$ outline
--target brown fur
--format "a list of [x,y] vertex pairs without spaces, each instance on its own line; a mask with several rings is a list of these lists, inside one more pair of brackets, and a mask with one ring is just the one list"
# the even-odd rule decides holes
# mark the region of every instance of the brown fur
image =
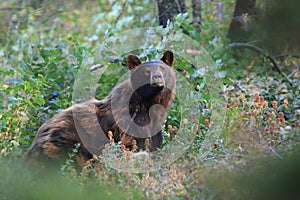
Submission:
[[[130,147],[133,139],[136,139],[140,148],[143,148],[145,138],[150,138],[154,150],[161,145],[161,127],[171,103],[174,98],[175,88],[175,76],[171,68],[173,63],[173,52],[167,51],[160,61],[154,61],[143,63],[134,55],[128,56],[127,61],[128,66],[131,71],[131,77],[115,87],[105,99],[101,100],[93,100],[75,105],[62,111],[55,115],[40,127],[27,155],[28,161],[45,161],[49,160],[56,161],[62,161],[67,158],[68,152],[72,152],[76,144],[80,145],[78,149],[77,160],[78,164],[81,165],[95,154],[100,154],[104,144],[109,142],[107,134],[112,130],[114,142],[121,141],[125,146]],[[150,73],[162,74],[158,82],[164,80],[166,83],[162,90],[147,85],[140,92],[134,87],[136,81],[144,80],[146,78],[139,78],[149,66],[152,71]],[[132,136],[131,132],[134,132],[134,127],[129,124],[126,130],[121,124],[123,123],[128,124],[128,122],[124,122],[124,116],[128,115],[128,109],[133,121],[141,126],[146,126],[142,130],[141,137],[137,137],[136,134]],[[117,114],[112,113],[114,108],[117,112]],[[160,72],[165,69],[169,72]],[[160,106],[152,107],[154,105],[162,105]],[[107,137],[102,137],[104,133]]]

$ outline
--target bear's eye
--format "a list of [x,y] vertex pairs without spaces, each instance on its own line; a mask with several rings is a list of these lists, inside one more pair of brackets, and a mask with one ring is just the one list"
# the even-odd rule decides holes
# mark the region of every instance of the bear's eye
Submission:
[[145,75],[148,76],[150,75],[151,71],[151,69],[147,68],[144,72]]
[[165,70],[164,66],[160,65],[159,66],[159,70],[162,72],[166,71]]

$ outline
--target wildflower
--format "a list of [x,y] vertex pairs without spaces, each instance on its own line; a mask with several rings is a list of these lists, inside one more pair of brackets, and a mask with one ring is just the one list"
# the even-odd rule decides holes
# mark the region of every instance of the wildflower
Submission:
[[285,120],[284,117],[284,113],[282,112],[277,113],[279,114],[279,116],[277,120],[279,120],[277,121],[282,123],[280,124],[283,124]]
[[263,104],[263,106],[267,107],[268,105],[268,101],[264,101]]
[[277,101],[273,101],[272,103],[272,107],[275,109],[277,109]]
[[169,124],[167,128],[169,132],[172,132],[172,125]]
[[260,103],[256,102],[254,104],[255,109],[256,108],[260,108]]
[[244,97],[240,100],[244,103],[246,102],[246,98]]
[[245,116],[245,112],[241,112],[240,115],[240,117],[244,117]]
[[133,152],[137,152],[138,148],[138,146],[137,145],[133,145],[132,150],[133,148]]
[[235,100],[233,103],[233,106],[237,109],[238,108],[238,104]]
[[131,143],[132,145],[132,150],[133,152],[137,152],[138,148],[139,147],[135,144],[138,144],[135,142],[137,141],[133,139]]
[[279,112],[279,114],[278,112],[279,118],[284,118],[284,113],[283,112]]
[[283,103],[282,105],[283,107],[287,107],[287,104]]
[[276,123],[277,122],[273,121],[271,123],[271,128],[273,131],[276,127]]
[[259,96],[259,102],[264,102],[264,97],[263,96]]
[[259,94],[255,94],[254,97],[254,102],[259,102]]
[[135,139],[132,140],[132,145],[136,145],[137,143]]
[[283,103],[287,105],[288,105],[288,100],[286,99],[284,99]]
[[185,126],[188,122],[188,119],[184,118],[182,121],[182,122]]

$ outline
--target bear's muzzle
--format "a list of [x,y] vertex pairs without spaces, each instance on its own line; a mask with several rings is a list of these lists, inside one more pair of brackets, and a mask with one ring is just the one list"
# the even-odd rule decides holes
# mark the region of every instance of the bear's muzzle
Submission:
[[150,85],[153,87],[163,88],[165,86],[165,82],[163,76],[161,72],[156,72],[152,74],[151,73]]

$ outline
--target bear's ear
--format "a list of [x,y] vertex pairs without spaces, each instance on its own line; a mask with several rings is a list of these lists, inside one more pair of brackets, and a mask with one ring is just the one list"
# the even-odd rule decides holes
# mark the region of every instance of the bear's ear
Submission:
[[127,57],[126,61],[129,69],[131,70],[140,65],[141,63],[141,62],[137,56],[132,54],[131,54]]
[[174,55],[172,51],[167,50],[164,54],[162,58],[161,57],[161,61],[162,61],[168,65],[168,66],[172,67],[174,59]]

